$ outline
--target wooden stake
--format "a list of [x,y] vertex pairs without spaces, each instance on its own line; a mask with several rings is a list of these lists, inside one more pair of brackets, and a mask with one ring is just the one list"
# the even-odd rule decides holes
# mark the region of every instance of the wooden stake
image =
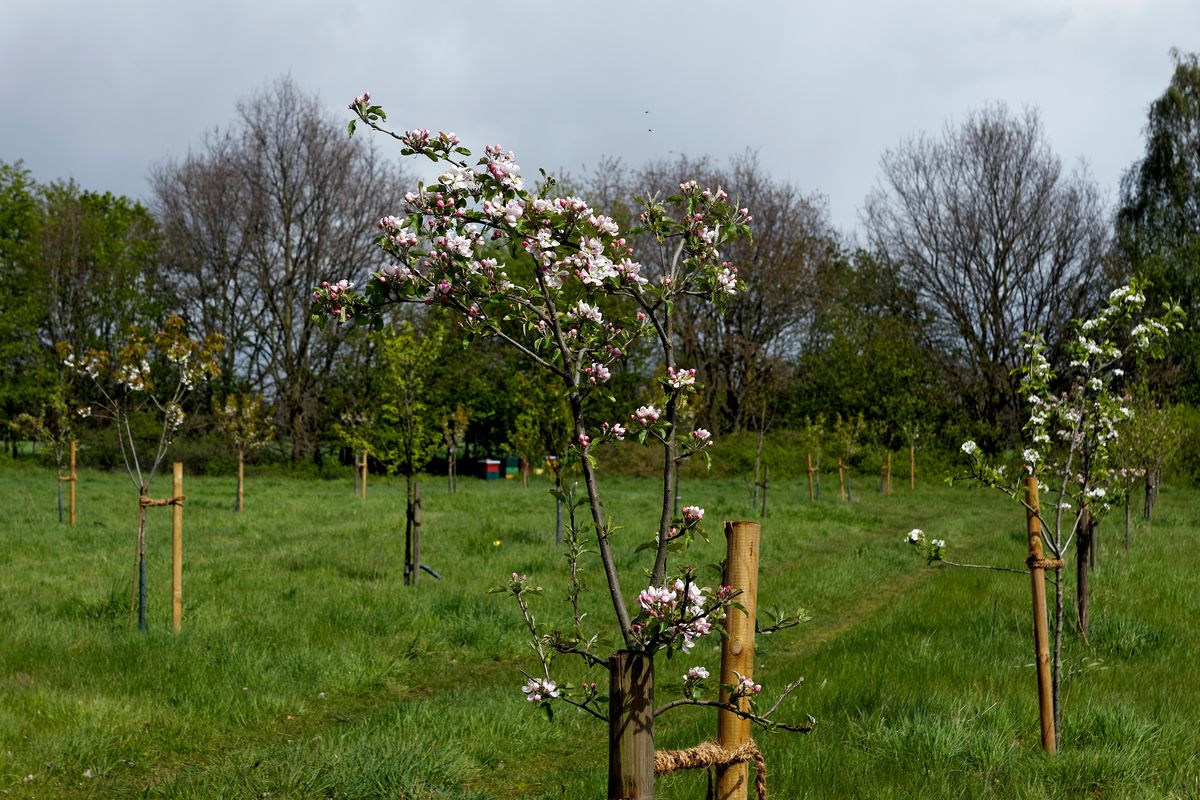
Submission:
[[887,455],[885,473],[885,495],[890,495],[892,491],[891,481],[892,477],[892,453],[889,451]]
[[360,486],[361,496],[364,500],[367,495],[368,454],[365,449],[362,453]]
[[654,687],[653,658],[644,652],[621,650],[609,657],[610,688],[609,705],[609,757],[608,800],[654,800],[654,778],[653,691]]
[[814,479],[813,475],[814,471],[811,452],[807,454],[807,464],[808,482],[809,500],[812,504],[815,500],[815,494]]
[[70,443],[69,468],[69,526],[75,526],[76,522],[76,487],[77,481],[76,454],[77,442],[73,438]]
[[1043,564],[1043,552],[1038,483],[1035,476],[1027,476],[1025,499],[1027,510],[1028,551],[1032,591],[1032,602],[1042,747],[1049,755],[1056,755],[1056,743],[1045,584],[1045,570]]
[[915,446],[910,445],[909,449],[910,483],[910,490],[915,490]]
[[244,507],[244,449],[239,447],[238,458],[238,473],[237,488],[236,511],[241,512]]
[[173,468],[173,534],[172,580],[172,630],[179,633],[182,623],[182,573],[183,551],[183,463],[174,461]]
[[[724,626],[727,635],[722,645],[720,684],[737,686],[741,677],[753,678],[755,647],[755,628],[760,540],[761,530],[757,522],[727,522],[725,526],[727,549],[725,584],[741,592],[735,599],[745,610],[730,607],[727,611]],[[746,762],[718,769],[716,797],[720,800],[746,800],[749,786],[749,770]],[[750,721],[727,710],[718,710],[718,744],[727,749],[735,749],[750,739]],[[724,703],[731,702],[729,692],[722,687],[719,699]],[[749,700],[741,697],[738,701],[740,709],[749,710]]]
[[838,462],[839,492],[840,499],[844,501],[847,499],[846,488],[844,476],[844,465],[840,456]]

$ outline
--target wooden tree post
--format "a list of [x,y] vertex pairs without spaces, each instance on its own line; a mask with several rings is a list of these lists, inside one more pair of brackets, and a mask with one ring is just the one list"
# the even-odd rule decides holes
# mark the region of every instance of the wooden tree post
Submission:
[[844,465],[841,457],[839,457],[838,462],[839,494],[839,498],[843,501],[847,500],[847,495],[844,474]]
[[653,658],[644,652],[621,650],[611,656],[608,663],[610,678],[609,713],[609,768],[607,797],[611,800],[654,800],[654,737],[653,732],[654,690]]
[[892,453],[889,451],[887,455],[885,471],[885,495],[890,495],[892,492]]
[[1036,476],[1027,476],[1025,499],[1027,510],[1028,554],[1027,564],[1030,568],[1038,690],[1042,747],[1050,755],[1056,755],[1056,743],[1045,583],[1045,563],[1043,553],[1038,483]]
[[77,479],[76,456],[77,442],[73,438],[70,443],[69,460],[69,526],[75,526],[76,522],[76,489]]
[[915,446],[910,444],[909,451],[910,481],[910,490],[915,490]]
[[[726,522],[727,551],[725,584],[741,592],[736,599],[745,610],[730,607],[727,611],[724,624],[727,635],[722,645],[720,684],[737,686],[739,676],[753,678],[755,650],[755,626],[761,528],[757,522]],[[716,797],[720,800],[746,800],[749,786],[749,770],[746,762],[718,769]],[[750,721],[727,710],[718,710],[718,743],[725,749],[736,749],[750,739]],[[728,704],[731,699],[728,690],[721,688],[720,701]],[[749,710],[748,698],[739,698],[739,707]]]
[[182,606],[183,522],[183,463],[173,462],[173,493],[172,497],[173,521],[172,593],[172,630],[179,633],[182,623]]
[[813,475],[814,471],[811,452],[807,454],[807,464],[808,484],[809,500],[812,504],[815,500],[815,492],[814,479]]
[[365,499],[367,494],[368,455],[365,449],[362,452],[362,458],[360,466],[361,472],[360,484],[361,498]]
[[241,512],[244,507],[244,463],[245,447],[238,446],[238,467],[237,486],[236,511]]

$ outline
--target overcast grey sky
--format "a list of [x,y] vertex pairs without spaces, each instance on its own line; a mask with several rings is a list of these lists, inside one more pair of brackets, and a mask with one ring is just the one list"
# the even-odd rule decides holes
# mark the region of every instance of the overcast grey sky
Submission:
[[848,232],[877,176],[880,154],[916,131],[933,131],[990,101],[1039,107],[1049,142],[1068,165],[1082,158],[1112,201],[1122,172],[1141,154],[1146,107],[1165,89],[1172,72],[1168,49],[1200,50],[1200,3],[1196,0],[1057,0],[858,2],[654,2],[487,2],[436,0],[425,2],[230,2],[2,0],[0,12],[0,161],[23,160],[38,180],[73,177],[84,187],[146,198],[149,166],[196,147],[206,130],[230,123],[236,102],[285,73],[346,120],[345,103],[368,88],[397,126],[455,130],[469,146],[498,143],[516,151],[524,171],[578,169],[607,154],[634,164],[679,152],[725,157],[751,147],[772,174],[827,197],[833,223]]

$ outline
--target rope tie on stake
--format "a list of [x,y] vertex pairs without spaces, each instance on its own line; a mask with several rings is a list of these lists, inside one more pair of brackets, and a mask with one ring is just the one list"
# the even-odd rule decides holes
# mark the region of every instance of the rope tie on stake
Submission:
[[[713,740],[684,750],[656,751],[654,769],[656,776],[675,771],[689,769],[709,769],[713,767],[726,766],[742,762],[753,761],[755,765],[755,789],[759,800],[767,800],[766,775],[765,761],[755,742],[751,739],[735,749],[726,749]],[[712,774],[710,771],[707,798],[713,798],[712,783]]]
[[1063,559],[1045,559],[1047,558],[1038,559],[1030,555],[1026,560],[1025,565],[1031,569],[1040,568],[1046,570],[1060,570],[1064,565]]
[[139,505],[144,508],[147,507],[155,507],[175,505],[182,506],[186,500],[185,496],[181,495],[175,497],[159,499],[152,499],[145,496],[140,496]]
[[61,482],[73,482],[77,480],[77,478],[73,476],[69,476],[59,475],[57,479]]

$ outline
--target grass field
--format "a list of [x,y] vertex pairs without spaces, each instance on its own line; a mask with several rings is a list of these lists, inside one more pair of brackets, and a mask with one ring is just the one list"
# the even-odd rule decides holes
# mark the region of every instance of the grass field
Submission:
[[[351,482],[250,475],[245,513],[232,514],[233,479],[187,478],[184,631],[169,634],[169,512],[150,509],[151,631],[144,636],[126,629],[137,497],[125,476],[81,471],[77,528],[57,523],[51,472],[5,461],[0,473],[0,796],[18,798],[601,798],[606,774],[603,725],[565,708],[550,723],[522,700],[520,666],[533,666],[511,600],[484,592],[514,569],[547,589],[534,612],[550,625],[567,622],[561,552],[553,543],[553,501],[542,487],[463,480],[455,496],[433,477],[425,483],[423,559],[442,573],[443,581],[401,586],[403,483],[373,478],[366,501],[351,496]],[[864,477],[849,505],[829,498],[811,507],[800,484],[775,484],[763,535],[760,607],[808,608],[811,622],[760,641],[757,677],[766,695],[800,675],[807,681],[785,704],[782,717],[820,720],[815,733],[760,735],[773,798],[1200,798],[1200,588],[1200,493],[1165,486],[1153,528],[1138,527],[1131,552],[1120,551],[1116,518],[1103,527],[1090,645],[1068,638],[1063,754],[1052,761],[1039,754],[1027,577],[928,566],[899,541],[914,526],[945,539],[961,561],[1021,564],[1024,514],[1006,498],[976,490],[930,486],[881,498]],[[624,528],[617,538],[626,581],[641,583],[632,549],[649,535],[655,484],[617,478],[607,491],[608,510]],[[684,501],[706,507],[713,539],[687,554],[700,566],[723,557],[719,520],[748,517],[745,485],[712,479],[684,482]],[[713,735],[713,715],[687,709],[658,719],[658,746],[683,748]],[[659,699],[677,694],[680,675],[692,664],[717,665],[716,636],[687,659],[659,662]],[[657,795],[665,800],[704,797],[702,775],[661,777]],[[596,627],[612,631],[602,591],[587,602]],[[600,590],[599,563],[588,561],[585,579]],[[583,677],[573,663],[564,662],[564,675]]]

